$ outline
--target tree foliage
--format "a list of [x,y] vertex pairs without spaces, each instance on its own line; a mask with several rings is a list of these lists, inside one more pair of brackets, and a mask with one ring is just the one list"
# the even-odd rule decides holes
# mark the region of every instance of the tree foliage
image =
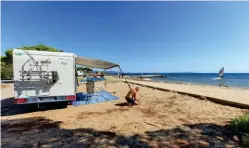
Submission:
[[[13,49],[9,49],[5,51],[5,56],[1,56],[1,79],[12,79],[13,77],[13,64],[12,66],[13,60]],[[63,52],[63,50],[59,50],[42,44],[38,44],[40,45],[30,46],[25,46],[21,48],[19,48],[17,49],[30,50],[42,51],[57,52]]]
[[7,65],[9,66],[1,66],[1,79],[5,80],[9,80],[13,79],[13,66],[11,65]]
[[[41,44],[33,46],[25,46],[21,48],[19,48],[17,49],[30,50],[42,51],[57,52],[63,52],[63,50],[58,50],[54,48]],[[6,57],[5,58],[5,62],[10,64],[11,62],[12,64],[13,50],[14,49],[8,49],[10,50],[6,50],[5,53]]]
[[87,67],[77,67],[77,69],[76,67],[77,71],[88,72],[92,72],[92,69]]

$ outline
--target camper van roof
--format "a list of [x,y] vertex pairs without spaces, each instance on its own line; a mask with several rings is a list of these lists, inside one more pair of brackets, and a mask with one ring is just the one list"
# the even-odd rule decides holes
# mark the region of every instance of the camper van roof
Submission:
[[74,53],[58,52],[44,51],[30,50],[14,49],[13,52],[13,54],[19,53],[23,54],[38,55],[53,56],[71,56],[69,57],[74,56],[76,55]]
[[100,60],[87,58],[83,57],[78,57],[77,55],[76,60],[76,64],[86,66],[93,68],[109,69],[114,67],[118,67],[120,65],[113,63],[109,62]]

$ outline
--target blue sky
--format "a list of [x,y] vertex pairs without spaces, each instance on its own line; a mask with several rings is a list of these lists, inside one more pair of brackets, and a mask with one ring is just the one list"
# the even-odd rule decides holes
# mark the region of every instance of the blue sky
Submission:
[[110,61],[120,64],[124,71],[129,72],[217,72],[221,66],[225,66],[225,72],[249,72],[249,2],[2,2],[2,36],[1,53],[10,48],[22,47],[18,39],[25,45],[30,45],[43,44],[82,56]]

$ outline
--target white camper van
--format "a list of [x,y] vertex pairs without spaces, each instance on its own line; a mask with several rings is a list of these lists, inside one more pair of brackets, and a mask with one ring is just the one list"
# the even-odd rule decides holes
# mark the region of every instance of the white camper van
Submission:
[[14,79],[14,103],[17,104],[43,103],[52,102],[65,102],[72,101],[76,99],[76,89],[75,64],[75,59],[76,55],[73,53],[48,52],[42,51],[29,51],[15,49],[13,52],[13,57]]

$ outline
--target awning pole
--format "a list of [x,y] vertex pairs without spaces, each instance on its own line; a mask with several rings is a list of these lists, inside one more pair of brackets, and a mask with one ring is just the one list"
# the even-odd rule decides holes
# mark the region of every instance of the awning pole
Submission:
[[[105,82],[105,88],[107,86],[107,82],[105,77],[104,76]],[[104,73],[103,73],[105,76],[105,70],[104,68]]]
[[[128,85],[131,90],[131,87],[129,83],[125,77],[124,77],[126,82]],[[121,70],[120,66],[118,66],[121,73],[123,76],[122,68]]]

